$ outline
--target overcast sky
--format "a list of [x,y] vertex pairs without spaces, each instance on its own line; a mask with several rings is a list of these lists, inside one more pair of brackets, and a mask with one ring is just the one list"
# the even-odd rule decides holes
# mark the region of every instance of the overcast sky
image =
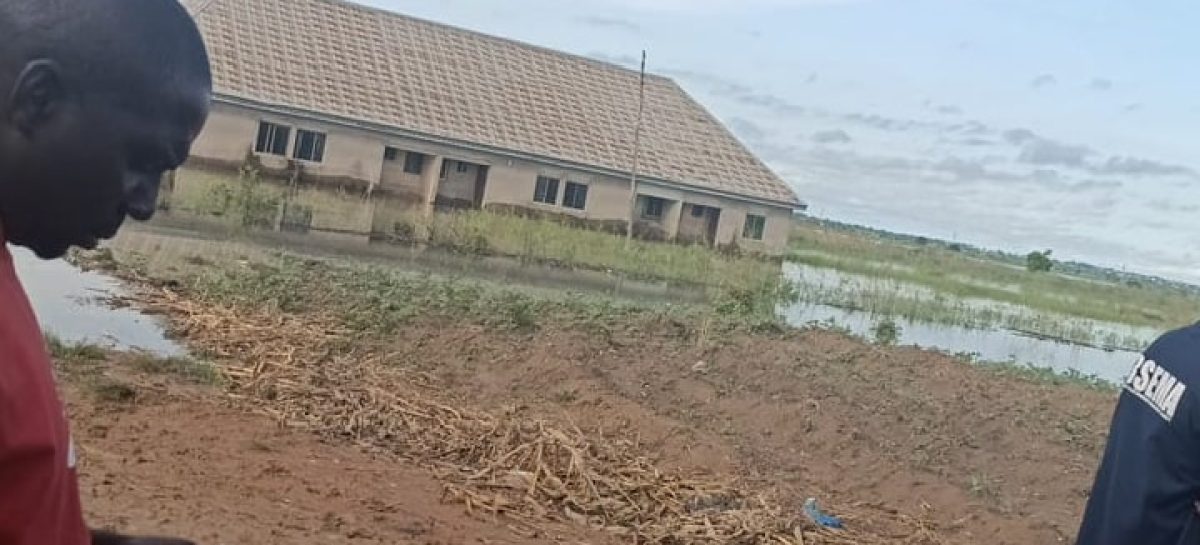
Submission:
[[1200,69],[1200,42],[1194,36],[1200,1],[1033,0],[475,0],[365,0],[374,6],[630,66],[643,48],[648,50],[650,71],[672,77],[711,110],[809,202],[813,215],[1021,252],[1052,247],[1057,256],[1200,282],[1200,201]]

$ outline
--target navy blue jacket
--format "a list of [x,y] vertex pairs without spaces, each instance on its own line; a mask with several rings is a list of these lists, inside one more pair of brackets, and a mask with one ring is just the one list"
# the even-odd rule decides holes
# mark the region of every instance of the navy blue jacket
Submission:
[[1076,545],[1200,545],[1200,524],[1194,503],[1200,499],[1200,402],[1196,399],[1200,382],[1200,324],[1165,333],[1149,347],[1125,379],[1112,422],[1107,446],[1085,512]]

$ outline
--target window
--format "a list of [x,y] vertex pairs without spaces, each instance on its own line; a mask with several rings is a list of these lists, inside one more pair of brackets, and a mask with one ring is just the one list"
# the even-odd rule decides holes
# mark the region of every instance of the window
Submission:
[[552,205],[557,204],[558,191],[560,180],[543,176],[539,176],[536,182],[534,200],[536,202]]
[[400,151],[394,147],[386,146],[384,152],[384,159],[387,161],[394,161],[398,160]]
[[444,179],[446,178],[448,170],[448,161],[443,160],[440,168],[439,178]]
[[293,154],[294,158],[308,161],[317,162],[323,161],[325,147],[326,135],[323,133],[305,130],[297,130],[295,149]]
[[664,199],[653,197],[645,197],[642,215],[644,218],[653,219],[661,219],[663,215]]
[[757,215],[749,214],[746,217],[743,233],[743,238],[754,240],[762,240],[764,235],[766,217]]
[[691,217],[697,218],[704,217],[707,211],[707,207],[700,205],[692,205],[691,210]]
[[286,155],[287,148],[290,131],[289,127],[268,122],[262,121],[260,123],[256,142],[255,151],[259,153],[267,153],[281,156]]
[[425,160],[425,156],[422,154],[414,152],[407,152],[405,156],[404,172],[410,174],[421,174],[423,170]]
[[470,164],[465,162],[460,161],[456,163],[456,171],[459,173],[467,173],[469,170]]
[[563,203],[561,204],[565,207],[581,210],[586,208],[588,189],[588,185],[568,181],[565,185]]

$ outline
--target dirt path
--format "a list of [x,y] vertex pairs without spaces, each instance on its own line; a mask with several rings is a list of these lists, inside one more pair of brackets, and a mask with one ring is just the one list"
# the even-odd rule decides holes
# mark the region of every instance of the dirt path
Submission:
[[549,536],[522,537],[500,521],[472,518],[460,506],[441,503],[441,486],[429,472],[400,461],[371,455],[351,445],[330,445],[307,433],[281,428],[269,419],[226,406],[216,392],[181,386],[166,380],[122,373],[121,386],[136,392],[136,400],[105,400],[86,384],[70,380],[65,387],[81,457],[82,493],[88,518],[94,524],[128,531],[186,536],[206,545],[244,545],[271,543],[295,545],[342,543],[447,545],[456,544],[492,544],[605,543],[604,538],[571,528],[548,525]]

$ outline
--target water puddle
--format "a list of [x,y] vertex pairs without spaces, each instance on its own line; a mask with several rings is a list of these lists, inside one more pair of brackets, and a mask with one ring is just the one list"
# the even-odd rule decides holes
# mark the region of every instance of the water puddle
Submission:
[[[281,249],[317,257],[352,259],[416,272],[480,278],[527,289],[601,293],[640,301],[697,302],[705,299],[702,290],[650,282],[634,282],[601,272],[563,269],[502,259],[461,256],[445,252],[341,241],[318,241],[309,237],[274,234],[270,240],[229,241],[223,233],[152,224],[126,229],[111,245],[144,256],[151,269],[188,259],[252,259],[275,255]],[[141,349],[165,355],[184,355],[182,347],[166,338],[157,320],[130,309],[111,308],[101,300],[122,293],[117,281],[97,273],[83,272],[62,261],[40,261],[24,250],[13,249],[16,265],[44,328],[67,341],[98,343],[121,349]],[[900,328],[899,343],[953,353],[974,354],[979,360],[1028,364],[1063,372],[1074,371],[1108,380],[1119,380],[1137,356],[1132,352],[1074,344],[1028,335],[999,327],[986,328],[940,325],[919,320],[892,318]],[[888,292],[919,298],[941,297],[927,288],[788,263],[784,274],[803,283],[802,289],[866,291],[869,295]],[[788,322],[799,327],[815,322],[834,325],[869,338],[880,318],[875,313],[813,303],[811,299],[783,310]],[[1004,312],[1031,312],[1023,307],[991,301],[973,301],[964,304],[990,306]],[[1124,335],[1132,331],[1119,325],[1089,323],[1080,326],[1112,328]],[[1154,333],[1140,328],[1132,332],[1140,336]]]
[[[988,362],[1010,362],[1051,369],[1061,373],[1073,371],[1114,382],[1119,381],[1138,357],[1136,353],[1122,350],[1107,350],[1075,344],[1036,338],[1005,330],[972,329],[931,324],[901,319],[891,319],[900,329],[898,344],[934,349],[953,354],[970,354],[980,360]],[[816,323],[844,328],[857,335],[871,338],[873,329],[881,318],[862,312],[855,312],[824,305],[799,304],[786,309],[784,313],[789,323],[798,326]]]
[[108,246],[142,255],[150,269],[196,258],[218,261],[271,259],[283,251],[318,259],[344,260],[387,267],[407,272],[477,280],[509,285],[529,291],[568,292],[602,295],[631,301],[675,303],[682,302],[700,303],[707,299],[704,290],[691,285],[680,285],[659,281],[632,280],[610,272],[549,266],[506,257],[465,255],[431,247],[413,247],[367,242],[361,238],[330,238],[298,234],[261,231],[242,232],[232,237],[229,233],[198,222],[182,224],[156,219],[149,224],[128,224]]
[[38,259],[30,252],[20,248],[10,247],[18,274],[25,288],[44,331],[70,343],[86,342],[123,350],[141,350],[164,356],[178,356],[187,354],[181,346],[167,338],[156,319],[127,308],[113,308],[104,301],[123,292],[115,280],[97,273],[82,271],[62,260],[46,261]]

